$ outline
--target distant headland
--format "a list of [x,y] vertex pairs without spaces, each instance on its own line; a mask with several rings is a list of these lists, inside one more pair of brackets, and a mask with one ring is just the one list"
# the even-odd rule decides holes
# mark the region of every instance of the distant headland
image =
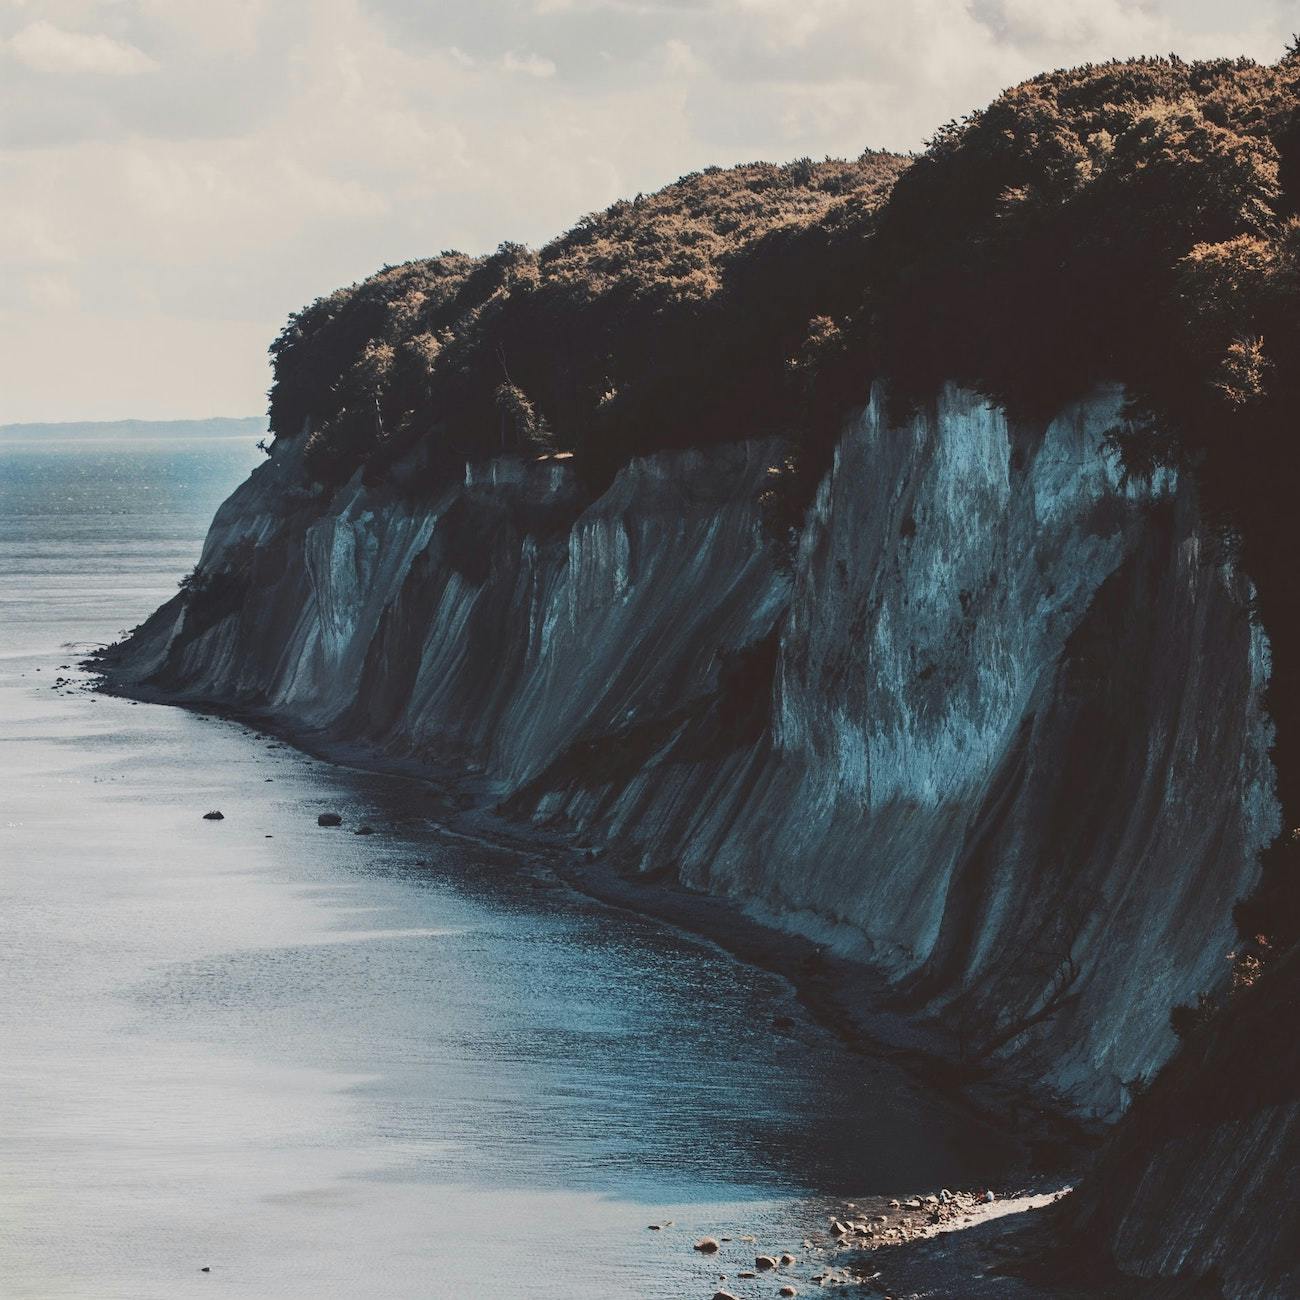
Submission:
[[44,422],[0,424],[0,440],[166,440],[228,437],[259,436],[267,430],[266,416],[259,415],[240,417],[216,417],[201,419],[161,420],[126,419],[111,421]]

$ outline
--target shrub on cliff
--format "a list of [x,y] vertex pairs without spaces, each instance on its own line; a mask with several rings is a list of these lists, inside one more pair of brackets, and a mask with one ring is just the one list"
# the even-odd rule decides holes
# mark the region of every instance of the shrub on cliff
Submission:
[[502,449],[522,448],[537,451],[551,451],[555,447],[554,435],[544,417],[539,414],[534,405],[521,388],[507,381],[499,385],[494,394],[500,419]]
[[184,616],[181,635],[185,640],[196,636],[239,608],[250,584],[256,549],[253,539],[248,536],[230,548],[220,564],[211,566],[196,565],[193,571],[181,579],[178,585],[184,602]]

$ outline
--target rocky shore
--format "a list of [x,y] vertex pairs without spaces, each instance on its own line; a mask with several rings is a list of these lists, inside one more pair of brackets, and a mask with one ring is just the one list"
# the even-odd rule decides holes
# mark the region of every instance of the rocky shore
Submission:
[[693,1248],[718,1268],[712,1300],[755,1300],[829,1291],[899,1300],[920,1300],[924,1297],[1002,1297],[1008,1300],[1043,1300],[1050,1296],[1097,1296],[1097,1290],[1077,1290],[1068,1283],[1033,1281],[1012,1272],[1025,1250],[1025,1239],[1042,1227],[1040,1211],[1056,1202],[1065,1191],[1018,1194],[1001,1198],[987,1188],[920,1194],[903,1200],[871,1198],[827,1206],[824,1224],[812,1228],[797,1242],[771,1243],[750,1234],[701,1238],[690,1244],[690,1232],[670,1222],[649,1224],[649,1230],[663,1233],[666,1249]]

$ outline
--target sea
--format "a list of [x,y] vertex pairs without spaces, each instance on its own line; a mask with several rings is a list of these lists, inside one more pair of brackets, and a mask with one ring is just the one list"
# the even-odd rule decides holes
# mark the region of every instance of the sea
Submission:
[[[410,789],[398,779],[331,766],[237,721],[96,694],[80,661],[148,616],[195,564],[212,511],[261,458],[250,437],[34,438],[0,441],[0,1294],[10,1300],[176,1300],[181,1297],[552,1300],[776,1295],[776,1281],[735,1279],[759,1251],[793,1251],[801,1279],[818,1265],[802,1243],[848,1200],[971,1184],[990,1155],[970,1138],[970,1118],[887,1061],[852,1051],[801,1012],[785,982],[671,926],[582,897],[521,853],[455,836],[407,813]],[[318,811],[345,810],[344,828],[320,829]],[[723,1240],[714,1256],[692,1249],[706,1233]]]

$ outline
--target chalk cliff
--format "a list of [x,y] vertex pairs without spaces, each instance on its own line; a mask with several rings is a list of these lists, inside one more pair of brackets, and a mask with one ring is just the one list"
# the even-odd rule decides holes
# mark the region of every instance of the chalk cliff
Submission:
[[1120,415],[1120,393],[1104,389],[1040,427],[1021,427],[975,396],[951,387],[906,423],[890,424],[878,397],[846,424],[799,541],[792,573],[777,570],[760,530],[756,501],[773,454],[761,441],[634,459],[596,501],[584,501],[565,460],[506,458],[469,465],[461,482],[429,503],[353,480],[333,494],[309,487],[290,441],[220,508],[199,569],[211,581],[165,606],[119,650],[113,680],[161,689],[171,698],[252,707],[325,738],[363,742],[385,756],[466,769],[513,815],[576,829],[626,869],[667,870],[687,886],[736,898],[765,921],[803,933],[882,972],[891,1008],[940,1026],[966,1054],[1000,1059],[1085,1113],[1113,1117],[1127,1100],[1125,1083],[1151,1074],[1173,1049],[1169,1008],[1223,982],[1233,938],[1231,907],[1255,882],[1257,852],[1279,828],[1261,695],[1268,649],[1247,615],[1247,589],[1206,540],[1191,493],[1166,474],[1147,484],[1123,483],[1101,437]]

